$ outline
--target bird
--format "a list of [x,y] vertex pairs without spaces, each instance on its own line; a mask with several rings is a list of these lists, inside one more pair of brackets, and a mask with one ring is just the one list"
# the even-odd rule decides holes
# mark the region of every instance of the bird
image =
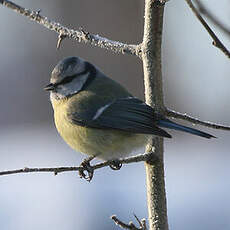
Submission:
[[[73,57],[67,57],[62,60],[56,65],[51,74],[50,82],[44,89],[50,92],[50,99],[54,112],[54,119],[57,130],[66,143],[78,152],[89,155],[82,163],[82,164],[88,172],[88,177],[81,171],[80,176],[91,181],[93,173],[89,166],[89,162],[95,157],[106,161],[110,160],[115,162],[119,159],[127,156],[135,150],[144,146],[152,136],[158,136],[168,138],[173,137],[162,128],[174,129],[209,139],[215,137],[199,130],[178,124],[170,120],[166,117],[158,113],[150,106],[130,93],[123,86],[106,75],[94,65],[87,61],[79,57],[71,56]],[[120,165],[115,164],[110,166],[114,169],[119,169]]]

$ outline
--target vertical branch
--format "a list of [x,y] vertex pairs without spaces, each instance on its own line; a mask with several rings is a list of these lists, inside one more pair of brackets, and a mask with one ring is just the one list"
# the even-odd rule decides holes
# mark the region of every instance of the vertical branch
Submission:
[[[164,5],[163,1],[157,0],[145,0],[145,10],[144,33],[142,51],[145,91],[145,95],[146,103],[154,107],[156,111],[162,113],[164,109],[161,63],[161,51],[162,35],[163,19]],[[146,166],[147,201],[148,205],[149,224],[150,230],[168,230],[167,212],[166,201],[163,156],[163,138],[157,137],[152,139],[147,149],[154,149],[151,160],[147,161]],[[157,161],[153,161],[155,160],[157,155]]]

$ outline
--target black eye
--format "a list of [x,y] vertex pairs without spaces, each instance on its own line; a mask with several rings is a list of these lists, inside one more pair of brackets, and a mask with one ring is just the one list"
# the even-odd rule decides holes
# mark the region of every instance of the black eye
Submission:
[[78,73],[71,76],[67,76],[59,82],[54,84],[56,85],[55,86],[66,84],[70,82],[75,78],[79,76],[84,75],[88,72],[90,72],[86,69],[83,71]]
[[72,75],[74,76],[67,76],[62,80],[54,85],[57,85],[55,86],[68,83],[72,81],[77,75]]
[[89,63],[87,62],[85,62],[85,67],[83,71],[73,74],[75,75],[67,76],[59,82],[57,82],[53,84],[55,88],[56,87],[59,85],[63,85],[66,84],[70,82],[75,78],[79,76],[85,75],[86,74],[90,74],[94,75],[95,73],[95,67]]

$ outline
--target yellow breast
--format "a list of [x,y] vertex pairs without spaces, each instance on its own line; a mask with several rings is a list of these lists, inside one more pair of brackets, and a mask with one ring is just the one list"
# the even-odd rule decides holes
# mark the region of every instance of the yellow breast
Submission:
[[87,134],[87,128],[75,125],[71,123],[67,117],[66,110],[67,112],[68,104],[67,99],[62,99],[64,100],[52,100],[52,103],[54,111],[54,119],[56,127],[59,133],[66,143],[70,145],[74,150],[79,151],[85,153],[87,153],[85,148],[84,147],[84,139],[86,138]]
[[127,155],[137,148],[143,146],[147,140],[146,135],[138,134],[134,134],[117,130],[105,129],[98,129],[79,126],[72,123],[68,118],[66,113],[68,106],[68,99],[61,100],[52,100],[53,110],[54,108],[54,114],[55,124],[58,131],[61,136],[65,141],[69,145],[75,150],[82,153],[89,155],[97,156],[102,159],[106,160],[115,159],[126,156]]

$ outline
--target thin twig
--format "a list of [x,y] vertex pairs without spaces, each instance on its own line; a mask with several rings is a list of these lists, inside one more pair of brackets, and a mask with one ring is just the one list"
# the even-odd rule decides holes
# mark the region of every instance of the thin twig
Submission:
[[115,223],[117,225],[121,228],[125,229],[134,230],[147,230],[145,219],[142,219],[141,221],[136,217],[138,216],[134,215],[136,219],[137,219],[140,226],[138,227],[135,226],[131,220],[128,224],[127,224],[117,218],[116,215],[112,215],[114,216],[111,216],[111,218]]
[[203,121],[193,117],[186,114],[184,114],[168,109],[166,109],[165,114],[166,116],[171,117],[188,121],[194,123],[192,124],[197,124],[211,128],[225,130],[230,131],[230,126],[225,126],[220,124],[212,123],[214,122]]
[[213,39],[213,43],[212,44],[218,48],[229,58],[230,58],[230,52],[228,50],[219,39],[203,18],[193,4],[191,0],[185,0],[195,15],[201,23],[212,38]]
[[59,47],[61,42],[64,37],[67,37],[77,41],[86,43],[103,48],[109,50],[110,50],[116,53],[128,54],[137,56],[141,58],[141,44],[139,45],[126,44],[121,42],[110,40],[104,37],[98,36],[100,35],[91,34],[87,32],[87,37],[84,32],[80,30],[76,30],[70,29],[54,21],[49,20],[48,18],[40,15],[40,10],[38,11],[33,11],[20,6],[10,1],[6,0],[0,0],[0,4],[1,4],[14,11],[47,28],[52,31],[55,31],[59,36],[58,43],[57,47]]
[[230,37],[230,29],[225,26],[221,21],[208,10],[206,8],[200,0],[195,0],[196,3],[200,12],[201,13],[206,16],[209,20],[219,28],[227,35]]
[[[56,175],[59,173],[73,171],[78,171],[83,169],[84,168],[80,166],[78,167],[60,167],[36,168],[29,168],[27,167],[19,169],[14,170],[0,171],[0,176],[5,175],[15,174],[22,173],[42,172],[52,172]],[[148,153],[144,154],[142,154],[135,156],[118,160],[119,163],[126,164],[144,161],[147,161],[149,158],[150,154]],[[99,163],[92,166],[92,169],[96,170],[97,169],[105,167],[111,165],[112,162],[113,164],[113,161],[107,161],[105,162]]]
[[57,45],[56,44],[57,51],[60,47],[62,42],[66,37],[66,35],[60,33],[58,36]]
[[143,230],[147,230],[146,219],[144,218],[140,220],[135,214],[133,214],[135,218],[139,224],[140,226]]

